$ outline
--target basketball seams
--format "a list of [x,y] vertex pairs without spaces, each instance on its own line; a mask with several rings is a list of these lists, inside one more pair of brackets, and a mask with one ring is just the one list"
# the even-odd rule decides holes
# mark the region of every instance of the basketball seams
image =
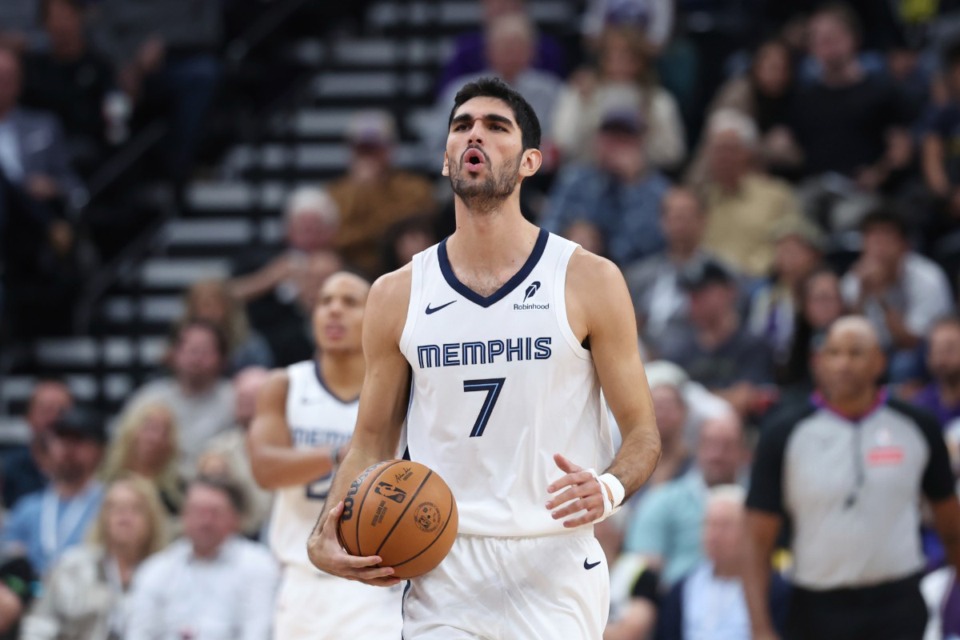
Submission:
[[[385,461],[379,464],[384,467],[369,478],[369,482],[364,492],[357,509],[357,516],[355,528],[357,545],[358,556],[364,556],[360,542],[361,520],[363,513],[363,507],[367,497],[383,473],[390,469],[398,463],[398,461]],[[374,469],[371,474],[378,470]],[[364,483],[368,480],[364,478]]]
[[[362,508],[373,481],[379,478],[379,474],[371,479],[367,491],[364,492],[357,507],[357,517],[352,525],[356,535],[356,556],[363,556],[360,541],[360,517],[362,513]],[[397,462],[382,461],[367,468],[362,475],[360,486],[362,486],[372,474],[376,472],[378,467],[388,465],[388,468],[393,466]],[[342,519],[338,523],[337,532],[339,536],[341,545],[346,549],[342,532]]]
[[454,511],[456,508],[454,498],[452,492],[448,489],[448,493],[450,501],[447,513],[447,518],[435,537],[428,545],[411,557],[401,562],[392,564],[393,567],[398,567],[411,562],[425,553],[440,539],[453,518]]
[[402,520],[412,504],[413,504],[420,492],[429,479],[433,474],[433,470],[429,470],[427,474],[420,483],[415,491],[399,515],[398,515],[390,529],[382,539],[376,553],[378,554],[389,539],[392,534]]

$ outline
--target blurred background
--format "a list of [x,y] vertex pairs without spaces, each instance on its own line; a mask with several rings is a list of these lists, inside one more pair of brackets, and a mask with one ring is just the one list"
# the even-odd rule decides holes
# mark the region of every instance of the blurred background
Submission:
[[[861,312],[874,322],[890,361],[886,379],[897,393],[936,411],[947,436],[960,412],[960,388],[960,325],[937,324],[955,308],[960,249],[960,2],[954,0],[444,0],[2,0],[0,8],[0,437],[4,507],[43,485],[44,439],[63,409],[74,404],[95,412],[107,448],[143,423],[179,423],[180,438],[142,446],[169,452],[177,467],[163,500],[172,514],[214,437],[250,421],[249,367],[280,367],[314,356],[309,317],[325,276],[347,266],[375,279],[454,230],[452,192],[440,172],[448,115],[456,90],[470,79],[495,74],[519,90],[535,108],[543,126],[544,168],[524,184],[521,207],[528,218],[613,260],[625,274],[636,307],[641,350],[656,366],[650,382],[670,388],[656,402],[667,448],[655,482],[675,480],[695,462],[703,420],[734,415],[733,449],[717,485],[744,477],[755,436],[779,401],[811,390],[810,357],[829,322],[846,312]],[[170,383],[214,391],[203,407],[141,409]],[[611,557],[618,555],[631,516],[624,515],[609,539]],[[949,345],[932,364],[927,344],[937,330]],[[245,522],[248,536],[256,539],[267,508],[260,503],[260,520]],[[713,351],[701,345],[731,338],[734,348]],[[692,545],[701,554],[699,520]]]

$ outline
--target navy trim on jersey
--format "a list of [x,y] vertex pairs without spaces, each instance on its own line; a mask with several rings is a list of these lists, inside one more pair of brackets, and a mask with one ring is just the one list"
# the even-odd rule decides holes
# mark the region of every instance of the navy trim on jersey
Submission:
[[359,399],[359,395],[349,400],[344,400],[331,390],[326,384],[322,375],[321,369],[319,361],[314,360],[314,367],[315,375],[319,384],[330,396],[343,405],[350,405],[356,403]]
[[446,238],[439,244],[438,251],[439,264],[443,277],[452,288],[467,299],[485,308],[490,306],[502,299],[520,285],[529,275],[535,267],[544,252],[549,235],[547,230],[541,229],[533,250],[520,270],[495,292],[489,296],[482,296],[472,290],[458,280],[450,264],[446,248]]

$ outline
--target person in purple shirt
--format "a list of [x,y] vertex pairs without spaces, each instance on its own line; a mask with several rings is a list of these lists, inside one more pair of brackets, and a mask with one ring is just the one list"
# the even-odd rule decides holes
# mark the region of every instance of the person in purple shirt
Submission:
[[[458,36],[454,42],[453,52],[441,71],[437,82],[436,95],[441,95],[444,89],[455,79],[471,74],[479,73],[487,68],[485,28]],[[536,51],[532,67],[553,74],[562,79],[566,77],[566,62],[565,49],[559,41],[549,35],[540,33],[537,38]],[[522,0],[482,0],[483,24],[488,25],[501,16],[514,13],[528,14]]]
[[932,378],[931,382],[917,393],[912,400],[913,404],[928,411],[936,417],[943,428],[951,421],[960,417],[960,317],[948,316],[937,321],[932,325],[927,335],[928,345],[926,359],[927,368]]

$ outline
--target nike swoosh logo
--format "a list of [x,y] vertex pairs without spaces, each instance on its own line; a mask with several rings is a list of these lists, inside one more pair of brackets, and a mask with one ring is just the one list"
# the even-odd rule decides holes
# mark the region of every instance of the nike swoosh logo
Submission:
[[431,307],[429,303],[428,304],[425,311],[426,314],[429,315],[441,310],[452,304],[456,302],[456,299],[445,304],[435,307]]
[[584,569],[589,570],[594,568],[600,564],[601,564],[601,560],[593,563],[589,563],[588,558],[585,558],[583,565]]

